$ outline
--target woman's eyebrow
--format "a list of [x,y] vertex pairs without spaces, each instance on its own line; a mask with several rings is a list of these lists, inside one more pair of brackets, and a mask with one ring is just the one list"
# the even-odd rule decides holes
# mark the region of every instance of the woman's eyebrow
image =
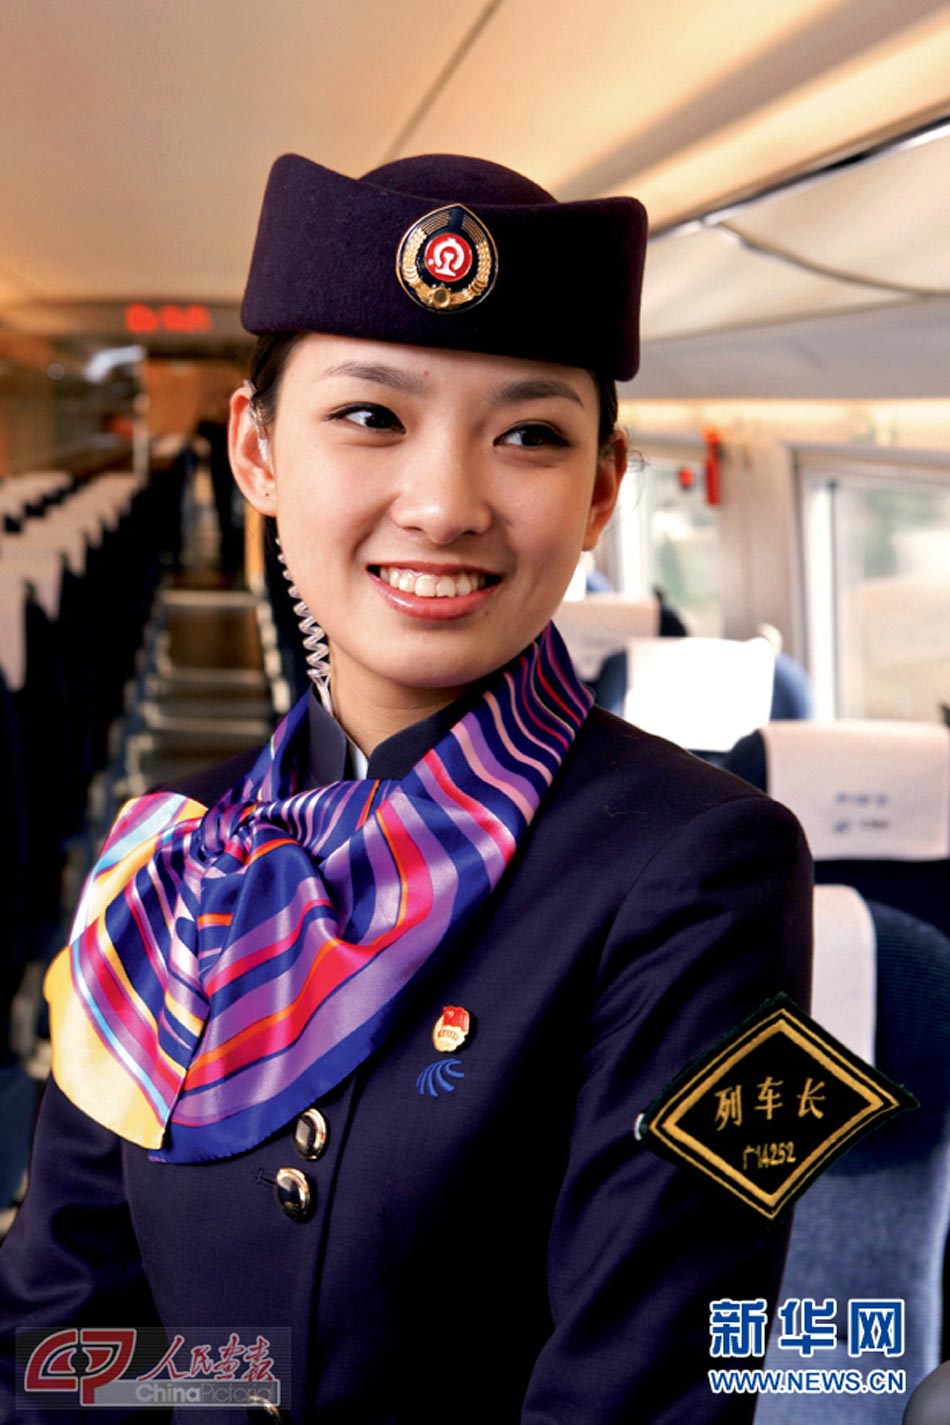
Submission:
[[584,402],[578,392],[568,383],[556,378],[539,377],[512,381],[497,388],[493,394],[494,400],[499,404],[505,404],[553,398],[566,398],[583,407]]
[[323,373],[323,377],[345,376],[376,383],[415,395],[423,394],[425,382],[399,368],[380,363],[365,363],[357,361],[346,361],[327,368]]

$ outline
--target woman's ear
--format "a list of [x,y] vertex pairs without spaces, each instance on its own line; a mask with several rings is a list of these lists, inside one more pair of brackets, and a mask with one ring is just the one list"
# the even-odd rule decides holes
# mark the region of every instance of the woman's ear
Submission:
[[612,516],[618,499],[621,481],[627,466],[627,440],[624,431],[618,427],[614,431],[609,445],[603,448],[598,457],[594,483],[584,541],[582,547],[585,551],[595,547],[601,534]]
[[229,439],[229,456],[232,472],[241,491],[253,508],[263,515],[273,516],[276,512],[276,484],[271,465],[270,443],[266,432],[256,419],[251,402],[252,388],[246,383],[233,393],[230,400]]

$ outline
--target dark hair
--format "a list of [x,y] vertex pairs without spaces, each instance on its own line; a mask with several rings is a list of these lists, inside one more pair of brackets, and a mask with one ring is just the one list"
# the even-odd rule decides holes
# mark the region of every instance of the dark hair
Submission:
[[605,452],[613,443],[614,432],[617,426],[619,409],[619,404],[616,383],[611,377],[603,377],[592,371],[591,375],[597,390],[599,404],[598,445],[601,452]]
[[[255,390],[252,405],[255,415],[262,425],[267,426],[273,422],[281,380],[289,358],[296,346],[308,334],[303,332],[265,334],[258,337],[251,360],[249,376]],[[618,415],[618,396],[615,382],[592,371],[591,375],[597,390],[599,404],[598,445],[602,452],[611,445]]]
[[258,337],[251,358],[249,376],[254,392],[251,404],[256,419],[264,426],[272,425],[275,415],[280,383],[289,358],[296,346],[307,334],[302,332],[264,334]]
[[[280,384],[290,356],[306,332],[264,334],[258,336],[252,353],[249,370],[249,378],[254,390],[250,403],[255,422],[262,427],[271,426],[275,417]],[[281,568],[276,517],[268,515],[264,517],[264,536],[265,558],[272,603],[286,621],[286,611],[290,606],[286,599],[278,598],[275,591],[281,586]],[[303,665],[301,658],[296,677],[290,681],[298,692],[306,687],[306,679],[301,683]],[[297,648],[297,640],[291,636],[287,645]]]

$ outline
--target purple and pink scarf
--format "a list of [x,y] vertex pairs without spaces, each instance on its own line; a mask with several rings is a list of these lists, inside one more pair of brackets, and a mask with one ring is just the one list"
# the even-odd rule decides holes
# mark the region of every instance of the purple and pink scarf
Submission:
[[123,809],[87,881],[68,944],[51,966],[46,980],[53,1025],[53,1073],[68,1098],[95,1120],[170,1163],[225,1158],[255,1146],[339,1083],[383,1043],[407,986],[437,952],[450,945],[496,887],[592,704],[552,625],[493,680],[477,702],[401,780],[344,780],[312,790],[297,791],[307,760],[307,698],[286,715],[246,778],[209,809],[178,794],[157,793],[134,799]]

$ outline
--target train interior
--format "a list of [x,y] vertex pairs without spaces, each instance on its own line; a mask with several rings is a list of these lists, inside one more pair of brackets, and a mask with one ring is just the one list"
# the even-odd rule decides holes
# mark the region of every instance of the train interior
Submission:
[[[251,345],[238,313],[265,173],[275,155],[294,150],[354,176],[393,158],[423,152],[475,153],[532,174],[562,200],[630,192],[650,210],[641,372],[619,391],[632,454],[620,507],[595,556],[580,566],[557,619],[579,668],[605,706],[758,784],[800,815],[817,861],[816,1017],[922,1098],[915,1122],[859,1146],[802,1201],[787,1272],[787,1296],[902,1296],[908,1313],[907,1391],[946,1355],[943,1265],[950,1197],[950,469],[950,5],[919,0],[795,0],[556,5],[527,0],[251,6],[247,1],[49,0],[5,9],[2,20],[0,283],[0,743],[13,814],[5,818],[0,869],[7,909],[0,964],[0,1236],[24,1192],[33,1113],[50,1058],[41,986],[102,838],[124,799],[260,742],[308,684],[288,589],[258,522],[227,484],[226,399],[245,374]],[[563,275],[599,301],[596,253],[570,252]],[[894,1420],[895,1401],[864,1396],[860,1417],[823,1407],[822,1422]],[[761,1425],[820,1418],[773,1396],[759,1403]]]

